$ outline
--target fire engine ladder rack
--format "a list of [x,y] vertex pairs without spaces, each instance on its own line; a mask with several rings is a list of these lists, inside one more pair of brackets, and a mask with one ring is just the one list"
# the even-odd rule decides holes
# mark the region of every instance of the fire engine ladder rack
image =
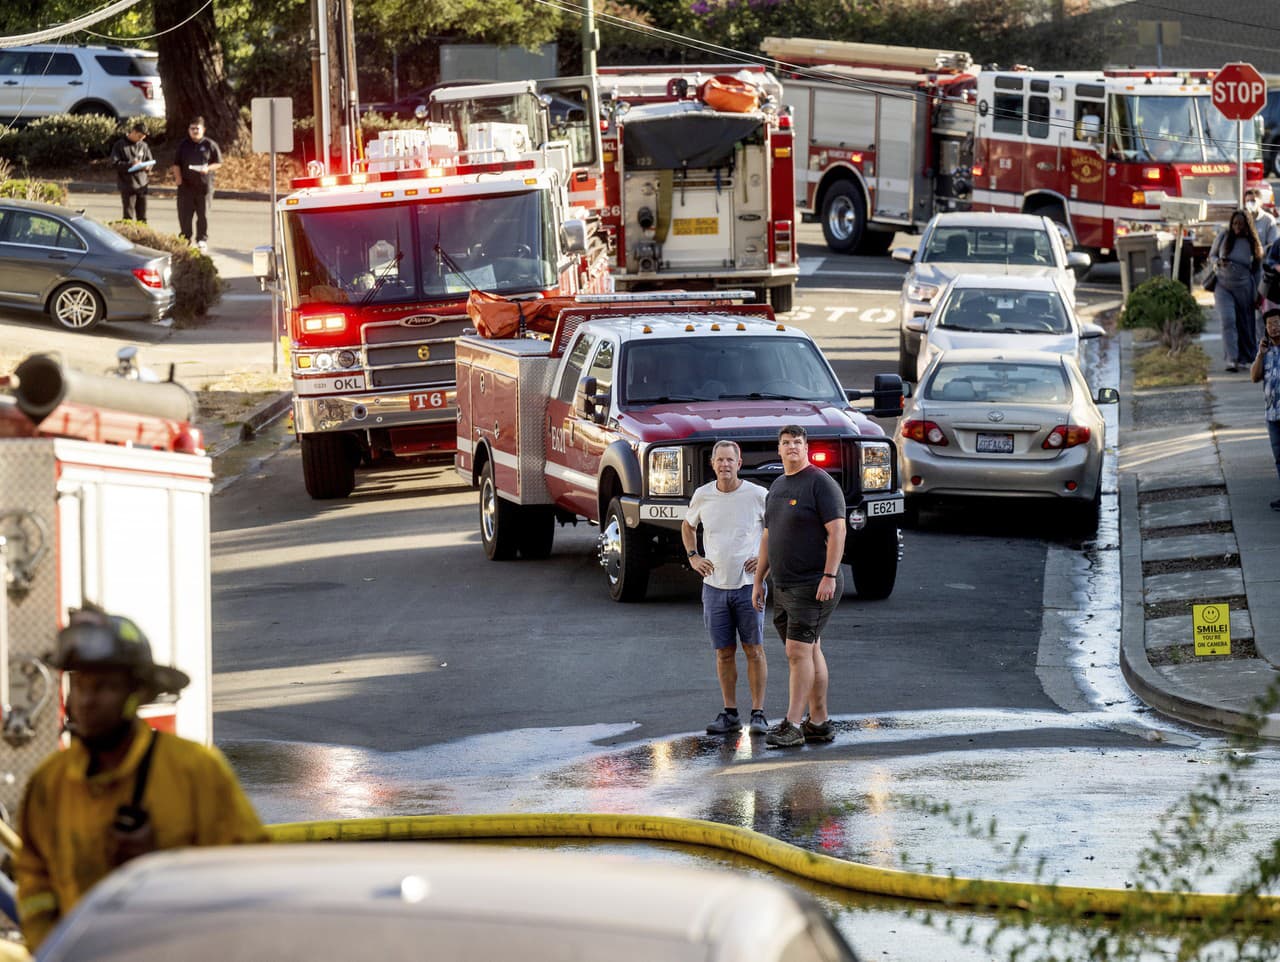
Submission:
[[853,64],[927,71],[938,70],[968,71],[974,61],[967,52],[961,51],[799,38],[782,38],[770,37],[765,40],[761,48],[767,55],[782,63],[804,60],[840,64]]

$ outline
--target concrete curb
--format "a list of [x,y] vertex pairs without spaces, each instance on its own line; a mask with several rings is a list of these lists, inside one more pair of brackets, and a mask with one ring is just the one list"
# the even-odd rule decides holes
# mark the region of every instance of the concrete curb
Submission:
[[209,458],[216,459],[243,442],[253,439],[258,432],[279,418],[291,408],[293,395],[291,391],[283,391],[257,405],[240,424],[239,429],[221,440],[207,451]]
[[[215,187],[214,199],[229,199],[253,201],[270,201],[270,192],[230,190],[223,190]],[[68,192],[95,193],[107,193],[114,194],[118,192],[116,185],[108,182],[83,182],[73,181],[66,184]],[[176,197],[176,187],[164,185],[150,185],[148,192],[150,196],[170,198]],[[284,196],[287,190],[278,191],[278,196]]]

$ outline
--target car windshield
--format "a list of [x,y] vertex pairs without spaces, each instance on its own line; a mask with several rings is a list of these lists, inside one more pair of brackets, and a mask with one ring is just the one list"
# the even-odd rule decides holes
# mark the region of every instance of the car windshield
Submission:
[[[1236,158],[1236,123],[1225,118],[1213,105],[1209,96],[1112,95],[1110,107],[1109,152],[1116,159],[1130,161],[1181,162],[1234,162]],[[1262,120],[1257,118],[1243,124],[1243,150],[1245,161],[1258,161],[1261,157]]]
[[1071,400],[1072,392],[1061,364],[1043,364],[1008,362],[948,363],[944,361],[938,365],[923,391],[922,397],[927,400],[956,401],[971,401],[983,403],[1011,403],[1064,404]]
[[1049,234],[1044,230],[1032,228],[938,225],[931,232],[920,261],[924,262],[993,263],[1033,266],[1054,266],[1054,255]]
[[626,408],[666,403],[727,400],[778,399],[816,401],[844,406],[847,400],[816,345],[805,338],[746,337],[696,337],[687,339],[634,342],[626,346],[621,362],[623,392],[619,402]]
[[133,242],[111,229],[88,217],[82,216],[73,221],[74,226],[84,235],[96,241],[109,249],[116,251],[130,250],[134,246]]
[[937,327],[953,330],[990,333],[1066,334],[1072,330],[1063,300],[1056,291],[1034,291],[984,288],[955,288],[938,314]]
[[461,297],[474,288],[499,293],[516,293],[551,288],[556,282],[554,227],[547,192],[538,190],[513,194],[474,196],[461,200],[317,210],[291,210],[285,212],[285,235],[291,279],[300,303],[388,303]]

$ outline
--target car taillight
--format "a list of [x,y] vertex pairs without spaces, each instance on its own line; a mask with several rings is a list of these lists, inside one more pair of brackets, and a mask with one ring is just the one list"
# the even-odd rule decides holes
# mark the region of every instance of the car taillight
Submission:
[[949,443],[939,425],[932,421],[911,419],[903,423],[902,428],[904,437],[921,443],[939,446],[947,446]]
[[153,100],[155,96],[155,86],[154,82],[147,80],[135,80],[128,81],[131,85],[139,89],[142,93],[145,99]]
[[775,260],[780,263],[787,263],[791,262],[792,244],[792,221],[786,220],[775,221],[774,228]]
[[840,446],[836,444],[819,442],[809,444],[809,460],[814,465],[825,469],[838,468],[841,464]]
[[1056,426],[1043,441],[1042,448],[1049,450],[1055,450],[1068,448],[1086,443],[1090,440],[1091,434],[1089,427],[1070,424]]
[[160,271],[151,267],[132,269],[132,273],[143,286],[149,288],[158,290],[164,288],[164,279]]

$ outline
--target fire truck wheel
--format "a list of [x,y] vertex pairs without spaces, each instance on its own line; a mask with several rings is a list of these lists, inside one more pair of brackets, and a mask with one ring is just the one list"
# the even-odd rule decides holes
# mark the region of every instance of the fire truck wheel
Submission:
[[320,500],[346,498],[353,490],[355,481],[355,459],[346,438],[339,434],[302,434],[300,442],[304,482],[307,492],[312,499]]
[[489,559],[497,561],[515,559],[520,537],[519,506],[499,496],[495,483],[493,461],[489,459],[484,466],[481,478],[479,508],[480,531],[485,552]]
[[769,299],[775,314],[785,313],[791,311],[794,305],[794,285],[789,285],[770,288],[769,293]]
[[862,239],[866,224],[866,210],[865,203],[857,186],[850,181],[840,181],[829,188],[824,199],[821,218],[824,236],[829,249],[838,253],[850,253],[858,246]]
[[889,597],[895,584],[898,564],[898,531],[894,524],[879,524],[870,526],[850,538],[851,545],[846,554],[846,560],[851,564],[854,586],[860,600],[880,600]]
[[599,556],[606,573],[611,599],[621,602],[641,602],[646,594],[650,571],[645,531],[643,525],[633,529],[627,527],[620,499],[614,498],[610,503],[599,537]]
[[552,506],[526,506],[521,509],[522,516],[519,528],[519,553],[522,558],[530,560],[544,560],[551,554],[555,532],[555,515]]
[[882,256],[888,253],[895,235],[890,231],[879,231],[865,230],[857,249],[857,253],[868,256]]
[[94,289],[82,283],[69,283],[58,289],[50,299],[49,310],[54,319],[65,329],[82,332],[92,329],[104,318],[105,311],[102,299]]

